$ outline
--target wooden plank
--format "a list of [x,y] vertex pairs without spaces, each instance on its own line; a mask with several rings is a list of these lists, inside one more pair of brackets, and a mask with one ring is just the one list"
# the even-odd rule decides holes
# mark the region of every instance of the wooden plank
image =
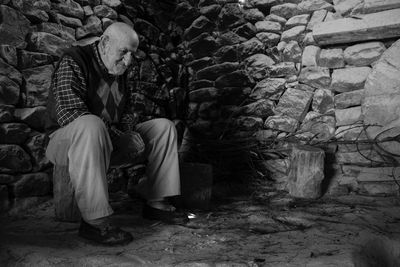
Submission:
[[61,166],[55,165],[53,172],[53,186],[54,204],[55,214],[56,220],[70,222],[74,222],[79,221],[80,217],[80,212],[75,200],[75,196],[73,187],[69,177],[68,166]]
[[366,14],[372,13],[399,8],[400,8],[400,1],[398,0],[364,0],[364,2],[356,7],[355,7],[351,13],[351,15]]
[[323,45],[345,43],[349,43],[361,41],[381,39],[396,37],[400,37],[400,9],[394,9],[375,13],[362,15],[358,18],[347,18],[324,22],[315,25],[312,33],[315,40],[319,45]]
[[321,183],[324,178],[324,162],[325,154],[323,150],[318,148],[307,146],[297,146],[292,149],[290,160],[291,159],[288,184],[289,194],[294,197],[314,199],[321,196]]

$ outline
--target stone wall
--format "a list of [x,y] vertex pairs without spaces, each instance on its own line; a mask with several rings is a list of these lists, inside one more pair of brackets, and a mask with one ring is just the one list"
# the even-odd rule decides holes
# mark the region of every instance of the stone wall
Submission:
[[[178,4],[176,21],[183,29],[185,39],[183,43],[192,59],[187,63],[192,72],[190,87],[188,124],[199,146],[210,147],[210,142],[202,142],[201,138],[221,141],[219,147],[213,143],[215,149],[202,149],[214,160],[215,153],[229,161],[238,150],[243,156],[234,161],[226,168],[232,171],[225,176],[244,176],[236,170],[243,170],[243,159],[258,177],[266,182],[273,182],[276,188],[286,190],[286,185],[289,162],[290,147],[298,142],[323,147],[327,153],[326,172],[328,192],[333,194],[355,192],[369,194],[398,194],[396,155],[400,152],[394,141],[383,150],[372,144],[376,139],[378,133],[370,134],[372,124],[380,124],[379,133],[398,125],[398,97],[392,98],[399,85],[399,64],[392,65],[385,84],[388,89],[383,99],[376,78],[388,69],[389,63],[377,63],[380,57],[400,36],[399,12],[400,4],[395,1],[351,0],[268,0],[231,1],[201,0],[195,3],[191,1],[182,1]],[[398,63],[400,56],[391,51],[392,61]],[[389,135],[394,136],[400,132],[393,128]],[[219,154],[222,145],[228,153]],[[382,124],[385,117],[391,122]],[[260,141],[254,146],[253,140]]]
[[[34,204],[51,196],[51,165],[45,157],[44,150],[47,141],[44,132],[44,114],[51,74],[62,50],[68,47],[93,42],[112,21],[119,20],[134,24],[140,35],[140,45],[135,63],[130,72],[132,96],[139,103],[131,108],[141,120],[162,116],[185,119],[189,130],[185,135],[183,148],[198,153],[185,159],[214,163],[215,178],[235,176],[245,180],[256,174],[258,179],[272,184],[278,189],[286,190],[286,185],[291,145],[304,143],[324,148],[327,154],[326,176],[329,181],[328,192],[332,194],[354,192],[373,194],[397,194],[398,188],[393,176],[397,177],[396,143],[392,142],[379,150],[371,144],[371,139],[397,135],[397,97],[399,61],[397,40],[400,36],[397,18],[399,4],[395,1],[353,0],[250,0],[246,1],[194,0],[167,1],[71,0],[0,0],[0,210],[16,209]],[[112,179],[124,176],[120,170],[113,170]],[[109,189],[118,191],[123,185],[116,182]],[[377,130],[369,125],[382,122],[383,126]],[[372,25],[376,18],[383,18],[381,25]],[[342,26],[342,32],[333,32]],[[156,93],[159,99],[151,98]],[[365,16],[370,16],[365,24]]]
[[[97,40],[107,26],[114,21],[124,21],[128,23],[134,23],[141,40],[134,66],[130,71],[131,85],[134,90],[132,95],[138,103],[133,110],[142,121],[157,116],[175,118],[180,114],[170,106],[171,101],[180,91],[180,84],[177,77],[184,77],[184,70],[177,60],[175,45],[173,41],[174,33],[169,34],[166,26],[176,6],[165,1],[161,3],[153,1],[85,0],[78,1],[66,0],[10,0],[1,0],[0,5],[0,211],[9,210],[16,211],[36,204],[49,198],[52,193],[52,164],[45,158],[45,147],[47,143],[44,127],[47,97],[52,73],[56,63],[65,48],[75,45],[84,45]],[[111,170],[109,174],[110,190],[116,191],[127,185],[120,178],[124,176],[121,170]],[[152,105],[154,101],[146,96],[157,94],[158,105]]]

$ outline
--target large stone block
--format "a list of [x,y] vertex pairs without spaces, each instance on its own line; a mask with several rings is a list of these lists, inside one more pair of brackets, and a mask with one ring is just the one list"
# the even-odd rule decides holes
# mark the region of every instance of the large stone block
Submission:
[[289,88],[285,92],[280,99],[275,111],[276,114],[283,114],[295,119],[298,121],[302,121],[308,110],[313,96],[311,92]]
[[274,112],[275,106],[274,102],[268,99],[261,99],[257,101],[244,106],[243,107],[242,111],[244,115],[266,118],[274,115]]
[[[199,12],[210,20],[212,21],[216,21],[216,19],[217,19],[222,7],[221,6],[217,4],[212,4],[214,5],[207,6],[200,8]],[[260,16],[255,12],[257,11],[249,10],[246,13],[246,18],[250,21],[252,21],[258,17],[256,16]]]
[[189,27],[192,22],[199,16],[199,14],[198,10],[186,2],[182,2],[176,5],[175,14],[175,19],[178,24],[183,26],[184,28]]
[[358,122],[362,122],[363,118],[363,115],[361,111],[361,106],[356,106],[358,107],[353,107],[345,109],[337,109],[335,110],[336,122],[337,126],[349,125],[354,124]]
[[288,3],[284,4],[278,5],[271,7],[270,13],[274,15],[275,15],[288,19],[300,13],[300,11],[297,4],[291,3]]
[[345,49],[344,54],[344,58],[347,64],[357,66],[366,66],[370,65],[378,59],[379,59],[382,54],[386,49],[385,45],[381,42],[369,42],[367,43],[357,44],[349,47]]
[[354,106],[358,106],[361,105],[362,101],[364,98],[364,94],[365,90],[363,89],[359,89],[361,90],[350,91],[352,92],[347,92],[335,95],[335,107],[338,109],[343,109]]
[[31,160],[29,156],[20,146],[16,145],[0,145],[0,172],[10,174],[15,173],[28,172],[32,169]]
[[14,105],[18,103],[20,95],[20,89],[19,85],[10,79],[5,76],[1,75],[0,76],[0,104],[3,105]]
[[320,0],[303,0],[302,2],[298,4],[298,8],[300,13],[311,13],[318,10],[323,9],[327,10],[328,11],[333,11],[334,9],[333,5],[327,2],[329,2],[330,1]]
[[251,39],[238,45],[238,52],[239,52],[241,57],[244,58],[246,58],[255,54],[258,54],[263,52],[264,51],[264,47],[263,43],[256,38],[255,37]]
[[382,0],[378,1],[374,0],[365,0],[360,4],[358,5],[352,10],[351,15],[366,14],[378,12],[388,10],[400,8],[400,3],[396,0]]
[[55,35],[49,33],[43,32],[35,32],[30,35],[29,39],[29,43],[34,50],[44,53],[59,57],[62,55],[63,50],[69,47],[70,47],[70,43],[67,41]]
[[215,39],[209,34],[207,33],[203,33],[197,37],[191,41],[190,40],[189,46],[195,58],[199,58],[209,56],[211,52],[212,53],[217,50],[218,46],[218,45]]
[[283,115],[274,115],[276,116],[271,116],[266,119],[264,124],[264,128],[282,131],[284,132],[288,132],[292,133],[296,131],[297,128],[299,123],[296,119]]
[[120,0],[102,0],[102,4],[105,5],[106,5],[112,8],[119,8],[121,5],[122,4]]
[[17,67],[18,61],[17,50],[15,46],[7,45],[0,45],[0,57],[5,60],[6,63],[13,66],[13,67]]
[[262,99],[264,98],[274,100],[278,100],[280,96],[283,92],[285,90],[285,86],[286,80],[282,78],[266,78],[257,83],[250,95],[251,98],[256,99]]
[[22,76],[20,72],[17,69],[12,66],[8,64],[1,58],[0,59],[0,75],[3,75],[7,77],[20,85],[22,84]]
[[[377,95],[372,97],[366,95],[363,102],[362,107],[362,111],[364,119],[364,122],[368,125],[393,126],[398,126],[399,117],[400,117],[398,112],[393,112],[398,110],[400,101],[400,94],[392,95]],[[374,137],[374,135],[370,135]]]
[[22,175],[20,179],[16,183],[12,184],[11,189],[15,197],[24,197],[39,196],[43,196],[47,195],[51,193],[51,182],[49,177],[47,173],[34,173]]
[[400,8],[394,9],[361,16],[357,18],[348,18],[338,19],[331,21],[326,21],[316,25],[313,30],[314,39],[321,45],[347,43],[352,43],[360,41],[375,40],[397,37],[400,37]]
[[49,16],[46,12],[46,11],[50,11],[51,7],[51,3],[50,0],[13,0],[12,2],[14,7],[24,14],[29,19],[34,22],[48,21],[49,20]]
[[215,27],[215,24],[208,19],[208,18],[204,16],[201,16],[194,20],[191,26],[185,30],[184,37],[185,39],[190,40],[205,32],[211,33]]
[[274,78],[279,77],[287,77],[295,75],[299,74],[298,73],[294,62],[281,62],[276,64],[275,64],[270,67],[270,77]]
[[280,39],[280,35],[275,33],[263,32],[259,32],[261,33],[257,33],[256,36],[262,43],[263,41],[264,46],[267,48],[275,46],[279,43]]
[[249,39],[253,37],[254,37],[257,32],[257,30],[255,26],[253,24],[249,23],[246,23],[238,27],[233,30],[235,33],[244,38]]
[[244,16],[246,20],[254,23],[258,21],[260,21],[264,20],[265,16],[258,8],[250,8],[252,9],[248,9],[244,10]]
[[325,67],[333,69],[338,68],[342,68],[345,66],[343,50],[339,48],[334,48],[332,49],[322,49],[319,55],[318,60],[318,65],[322,67]]
[[368,138],[364,129],[363,124],[359,123],[360,124],[343,126],[338,127],[335,133],[335,137],[338,139],[347,141],[364,140],[368,140]]
[[325,17],[327,13],[327,10],[323,9],[321,10],[314,11],[311,17],[306,29],[308,30],[312,30],[315,25],[324,21]]
[[288,29],[296,26],[300,26],[304,25],[304,27],[308,23],[310,18],[310,14],[303,14],[299,15],[292,17],[286,22],[285,27],[286,28]]
[[47,65],[53,62],[54,60],[52,56],[45,53],[41,53],[28,51],[24,50],[20,50],[20,60],[19,64],[21,69],[33,68],[36,67],[40,66]]
[[24,49],[26,46],[25,38],[28,32],[31,30],[30,25],[30,21],[20,12],[16,10],[5,5],[0,5],[0,44],[5,44],[17,47],[17,48]]
[[219,17],[219,24],[224,28],[226,28],[230,26],[234,26],[239,24],[243,24],[244,22],[243,14],[242,10],[237,3],[229,3],[224,5],[220,12]]
[[246,41],[247,39],[232,31],[228,31],[220,34],[217,39],[217,43],[223,45],[232,45],[240,43]]
[[291,40],[293,41],[290,41],[285,45],[283,50],[282,53],[282,60],[285,61],[291,61],[297,63],[297,62],[301,62],[302,53],[302,49],[299,45],[297,41]]
[[244,60],[244,64],[246,65],[246,70],[253,79],[257,81],[265,78],[267,75],[269,71],[269,67],[273,65],[274,64],[274,60],[268,56],[264,54],[256,54],[249,57]]
[[67,16],[74,17],[75,17],[81,20],[84,18],[84,11],[80,4],[72,0],[60,0],[56,2],[58,3],[53,3],[52,6],[53,9],[58,11],[58,12]]
[[363,2],[363,0],[333,0],[335,11],[340,14],[344,16],[348,15],[353,9],[354,8]]
[[328,89],[317,89],[314,93],[312,105],[312,109],[317,112],[324,114],[330,111],[333,111],[334,107],[334,95],[332,91]]
[[321,48],[317,46],[311,45],[309,45],[304,48],[302,56],[302,66],[317,66],[317,59],[321,50]]
[[324,115],[320,113],[314,111],[310,111],[306,115],[300,128],[300,132],[304,134],[311,133],[310,137],[312,138],[312,141],[328,141],[334,136],[335,132],[336,122],[334,117],[329,115]]
[[296,26],[290,29],[283,32],[282,31],[281,40],[282,41],[288,42],[292,40],[297,41],[299,42],[303,40],[305,35],[305,31],[306,27],[303,25],[299,26]]
[[118,16],[117,12],[113,9],[105,5],[97,5],[99,6],[95,6],[93,10],[95,15],[98,17],[103,18],[105,17],[111,19],[117,19],[118,17]]
[[205,68],[197,72],[197,79],[201,79],[214,80],[220,76],[234,71],[238,69],[239,65],[239,63],[235,62],[227,62],[219,64],[218,64],[211,66]]
[[255,23],[255,26],[258,33],[260,32],[264,32],[279,33],[277,34],[281,33],[282,29],[281,23],[272,21],[268,21],[262,20],[264,21],[259,21]]
[[51,78],[54,68],[51,64],[39,67],[28,69],[23,70],[23,75],[26,81],[26,94],[27,100],[26,102],[28,107],[40,106],[41,105],[43,106],[47,104],[48,91],[51,82]]
[[328,88],[331,82],[331,78],[330,76],[329,69],[328,68],[318,67],[306,67],[301,70],[301,72],[299,78],[300,82],[315,88]]
[[60,23],[68,27],[76,28],[84,26],[81,20],[77,18],[73,17],[69,17],[61,14],[60,13],[56,13],[56,18],[55,20]]
[[44,32],[52,34],[61,38],[68,42],[74,42],[75,40],[75,29],[66,26],[58,23],[45,22],[38,25],[37,26],[37,30],[40,32]]
[[332,74],[332,78],[331,89],[337,92],[347,92],[355,90],[364,88],[364,84],[367,78],[371,71],[371,68],[367,67],[352,67],[354,68],[335,69]]
[[80,39],[87,36],[92,35],[100,35],[102,32],[102,23],[100,19],[98,17],[94,16],[90,16],[86,21],[84,25],[83,26],[76,29],[76,39]]
[[4,124],[0,124],[0,139],[2,144],[23,144],[28,137],[30,130],[26,124],[20,123],[2,123]]
[[288,20],[280,16],[274,14],[270,14],[268,15],[264,18],[264,20],[269,21],[279,22],[281,25],[285,25],[287,21]]

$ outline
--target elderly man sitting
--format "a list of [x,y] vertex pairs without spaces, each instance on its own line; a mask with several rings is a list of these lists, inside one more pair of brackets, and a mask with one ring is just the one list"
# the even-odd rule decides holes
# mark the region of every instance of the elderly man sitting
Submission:
[[141,186],[141,195],[147,199],[143,209],[143,217],[172,223],[185,221],[186,217],[180,213],[167,201],[168,197],[180,195],[180,179],[178,159],[176,130],[173,123],[166,119],[154,119],[131,126],[132,116],[128,105],[130,96],[126,81],[127,79],[125,71],[132,62],[132,58],[139,45],[138,35],[129,24],[117,22],[108,27],[98,42],[82,47],[73,47],[65,52],[55,69],[49,94],[48,111],[48,127],[50,140],[45,154],[54,164],[67,166],[75,192],[76,201],[82,216],[79,235],[87,239],[108,245],[129,243],[133,238],[131,234],[111,225],[108,217],[114,212],[109,204],[106,173],[110,165],[119,165],[125,163],[133,163],[143,156],[148,162],[146,169],[147,178]]

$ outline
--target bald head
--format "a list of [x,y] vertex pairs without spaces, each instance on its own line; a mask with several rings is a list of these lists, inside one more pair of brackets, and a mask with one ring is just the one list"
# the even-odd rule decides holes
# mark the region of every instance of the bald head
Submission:
[[137,34],[133,28],[129,25],[121,22],[117,22],[112,24],[106,29],[101,37],[100,36],[99,49],[100,55],[103,62],[110,74],[117,75],[123,74],[132,61],[133,53],[137,50],[139,43],[139,39]]

